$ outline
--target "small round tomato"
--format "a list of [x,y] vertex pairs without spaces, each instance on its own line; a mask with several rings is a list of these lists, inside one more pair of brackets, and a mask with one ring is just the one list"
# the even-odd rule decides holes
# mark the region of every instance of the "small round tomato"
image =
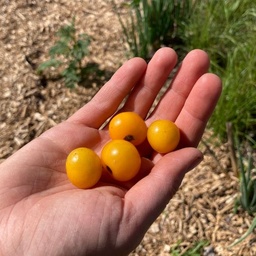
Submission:
[[95,185],[99,180],[101,176],[102,172],[102,166],[100,158],[94,151],[88,148],[82,147],[81,148],[77,148],[70,152],[66,160],[66,172],[68,177],[72,184],[79,188],[89,188]]
[[179,142],[180,138],[180,132],[178,127],[172,122],[168,120],[155,120],[149,127],[147,133],[147,138],[149,143],[153,149],[159,153],[167,153],[173,151],[177,146]]
[[139,170],[141,165],[141,158],[135,146],[129,142],[124,140],[112,140],[106,144],[103,148],[101,154],[101,158],[104,169],[112,175],[115,180],[122,181],[127,181],[135,177]]
[[109,132],[111,139],[115,140],[117,139],[121,139],[126,140],[130,142],[136,146],[140,144],[146,139],[147,131],[147,127],[145,122],[137,113],[133,112],[122,112],[113,117],[114,118],[110,121],[109,128]]

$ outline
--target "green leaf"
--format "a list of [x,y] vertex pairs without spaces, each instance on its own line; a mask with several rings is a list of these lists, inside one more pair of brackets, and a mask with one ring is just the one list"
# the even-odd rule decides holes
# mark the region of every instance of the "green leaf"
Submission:
[[67,43],[74,40],[76,30],[74,24],[74,19],[70,25],[68,25],[61,27],[57,33],[57,36],[63,41]]
[[54,46],[50,48],[49,53],[50,56],[53,57],[57,56],[62,55],[66,57],[68,57],[70,53],[71,50],[70,49],[67,43],[63,41],[58,41]]
[[238,239],[232,243],[229,247],[230,248],[236,245],[241,242],[245,239],[253,232],[256,227],[256,217],[255,217],[252,222],[250,226],[246,232]]
[[62,63],[60,60],[53,59],[49,59],[51,60],[48,60],[40,64],[37,69],[37,71],[40,75],[45,69],[47,69],[51,67],[57,67],[63,64]]
[[77,72],[77,69],[75,61],[71,62],[67,68],[62,72],[62,77],[63,75],[66,86],[70,88],[74,87],[75,84],[80,82],[81,79]]
[[71,51],[71,55],[79,62],[86,56],[87,56],[89,52],[88,47],[90,43],[89,37],[88,36],[84,34],[80,34],[79,37],[79,39],[75,42]]

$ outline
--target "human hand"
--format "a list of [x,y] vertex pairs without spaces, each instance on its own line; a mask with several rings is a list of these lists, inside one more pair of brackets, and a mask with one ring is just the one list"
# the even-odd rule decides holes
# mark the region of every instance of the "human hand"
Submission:
[[196,147],[200,140],[208,120],[215,106],[221,91],[221,81],[216,75],[207,73],[209,62],[207,55],[202,50],[194,50],[189,53],[184,60],[172,83],[153,112],[146,120],[148,124],[157,119],[169,119],[175,122],[181,132],[181,139],[179,149],[166,155],[154,154],[150,160],[143,160],[140,178],[129,183],[116,184],[103,177],[97,186],[91,189],[82,190],[75,187],[68,181],[65,171],[65,160],[68,154],[72,149],[83,146],[91,148],[99,154],[103,146],[109,139],[107,128],[100,129],[107,119],[114,114],[125,97],[129,95],[124,105],[120,111],[133,111],[138,113],[145,119],[156,96],[174,67],[177,61],[176,53],[170,48],[161,48],[153,57],[149,64],[139,58],[134,58],[126,62],[100,90],[93,99],[67,120],[47,131],[39,137],[29,143],[1,164],[0,169],[0,255],[127,255],[138,245],[149,227],[162,211],[177,190],[186,172],[196,166],[202,160],[202,155]]

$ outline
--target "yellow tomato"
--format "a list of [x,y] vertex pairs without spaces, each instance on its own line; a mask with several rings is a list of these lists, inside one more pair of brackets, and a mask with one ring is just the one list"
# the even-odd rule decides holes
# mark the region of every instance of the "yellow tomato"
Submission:
[[79,188],[89,188],[95,185],[99,180],[101,176],[102,172],[102,166],[101,161],[98,155],[92,150],[88,148],[82,147],[81,148],[77,148],[72,151],[71,151],[66,160],[66,169],[67,175],[72,184]]
[[167,153],[173,151],[177,146],[179,142],[180,138],[180,132],[178,127],[172,122],[168,120],[155,120],[149,127],[147,133],[147,138],[149,143],[154,150],[160,153]]
[[147,127],[144,120],[136,113],[134,112],[122,112],[113,117],[114,118],[110,121],[109,128],[109,132],[111,139],[115,140],[117,139],[121,139],[126,140],[130,142],[135,145],[135,146],[140,144],[146,139],[147,131]]
[[103,166],[113,177],[115,179],[119,181],[127,181],[135,177],[138,172],[140,168],[141,162],[141,158],[135,146],[129,142],[124,140],[112,140],[106,144],[103,148],[101,154],[101,158]]

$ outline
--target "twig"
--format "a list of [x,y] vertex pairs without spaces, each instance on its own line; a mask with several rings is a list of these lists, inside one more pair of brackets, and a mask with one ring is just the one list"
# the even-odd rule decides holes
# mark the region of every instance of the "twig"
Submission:
[[231,122],[227,122],[226,125],[226,129],[228,140],[228,147],[230,155],[231,163],[233,172],[237,178],[239,176],[238,171],[237,162],[237,158],[236,158],[234,142],[233,133],[232,124]]

